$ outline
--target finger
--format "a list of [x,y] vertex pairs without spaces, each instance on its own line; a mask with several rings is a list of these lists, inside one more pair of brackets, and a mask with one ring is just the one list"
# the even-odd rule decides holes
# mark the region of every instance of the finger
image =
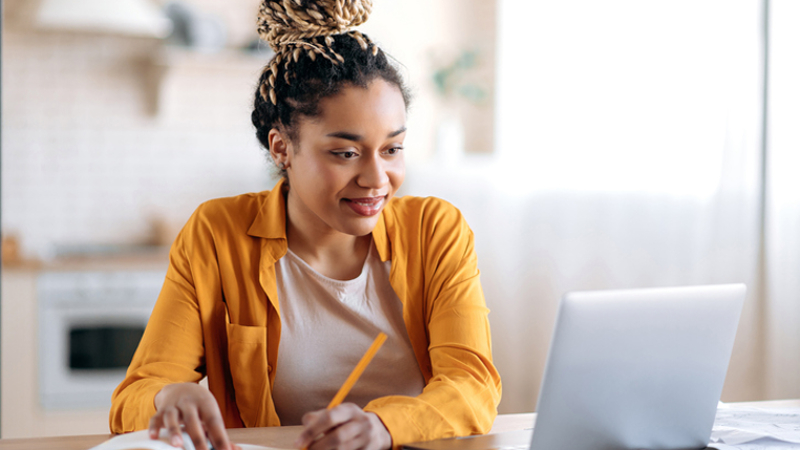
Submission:
[[187,407],[181,410],[185,429],[185,430],[191,439],[196,450],[208,450],[205,432],[200,421],[200,418],[195,407]]
[[163,418],[161,413],[156,413],[150,420],[149,426],[148,431],[149,429],[149,435],[150,439],[158,439],[159,434],[160,430],[163,426]]
[[305,448],[312,444],[320,435],[326,434],[332,429],[351,419],[356,413],[361,411],[359,407],[351,403],[340,405],[330,410],[324,410],[308,413],[304,415],[302,421],[305,427],[295,443],[295,446],[299,448]]
[[310,445],[309,450],[340,450],[357,449],[363,447],[366,442],[364,435],[364,431],[363,424],[355,420],[351,420],[331,430],[326,434]]
[[218,411],[214,411],[217,412],[204,420],[205,426],[208,432],[208,437],[211,443],[216,450],[231,450],[232,446],[230,443],[223,421]]
[[354,426],[349,439],[338,446],[338,450],[355,450],[359,449],[368,450],[379,450],[380,446],[373,437],[373,425],[367,415],[361,410],[359,410],[360,413],[351,421],[341,427],[348,426],[351,422]]
[[304,428],[297,440],[295,444],[297,448],[308,448],[318,437],[326,432],[336,424],[332,419],[330,411],[326,410],[315,411],[304,415],[302,420]]
[[322,414],[325,411],[316,411],[304,414],[301,420],[304,428],[295,441],[293,445],[297,448],[307,449],[308,446],[317,436],[311,427],[315,425],[319,421],[318,416]]
[[179,413],[177,409],[173,407],[165,409],[163,416],[164,423],[169,432],[171,445],[175,447],[183,447],[183,440],[181,434]]

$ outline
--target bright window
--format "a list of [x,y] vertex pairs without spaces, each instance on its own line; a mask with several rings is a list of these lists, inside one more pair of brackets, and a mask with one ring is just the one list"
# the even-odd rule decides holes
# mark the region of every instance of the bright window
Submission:
[[760,3],[755,1],[701,1],[643,2],[638,0],[552,1],[500,0],[498,36],[497,154],[504,168],[501,182],[514,191],[558,190],[626,192],[634,191],[707,197],[719,190],[725,159],[725,149],[731,146],[751,146],[756,143],[762,92],[759,39]]

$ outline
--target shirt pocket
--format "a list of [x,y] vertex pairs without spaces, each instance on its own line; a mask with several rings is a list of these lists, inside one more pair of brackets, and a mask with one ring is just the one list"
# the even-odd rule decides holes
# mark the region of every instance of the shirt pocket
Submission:
[[237,406],[243,423],[247,427],[253,427],[260,426],[266,400],[266,389],[269,381],[268,376],[267,347],[267,327],[261,326],[248,326],[231,323],[228,314],[226,314],[226,322],[228,342],[228,357]]

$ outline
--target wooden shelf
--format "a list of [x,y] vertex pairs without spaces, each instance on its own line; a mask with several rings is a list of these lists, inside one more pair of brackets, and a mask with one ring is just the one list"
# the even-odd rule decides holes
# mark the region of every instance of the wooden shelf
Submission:
[[145,79],[147,106],[148,112],[156,117],[162,109],[163,89],[166,78],[177,72],[185,70],[208,73],[213,72],[229,72],[251,74],[257,77],[272,56],[272,52],[249,52],[244,50],[228,49],[219,52],[209,53],[193,50],[188,48],[166,45],[148,60],[143,68],[143,75]]

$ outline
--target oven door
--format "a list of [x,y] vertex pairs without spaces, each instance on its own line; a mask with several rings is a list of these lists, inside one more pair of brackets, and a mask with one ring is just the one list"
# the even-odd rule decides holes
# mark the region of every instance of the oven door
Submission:
[[95,408],[110,408],[112,392],[124,378],[128,366],[142,336],[164,276],[162,272],[152,276],[158,282],[143,290],[142,286],[123,288],[118,284],[109,287],[107,278],[98,275],[100,283],[88,284],[96,287],[103,284],[103,288],[73,291],[59,289],[53,292],[45,290],[40,306],[39,325],[39,350],[40,398],[43,407],[49,410]]

